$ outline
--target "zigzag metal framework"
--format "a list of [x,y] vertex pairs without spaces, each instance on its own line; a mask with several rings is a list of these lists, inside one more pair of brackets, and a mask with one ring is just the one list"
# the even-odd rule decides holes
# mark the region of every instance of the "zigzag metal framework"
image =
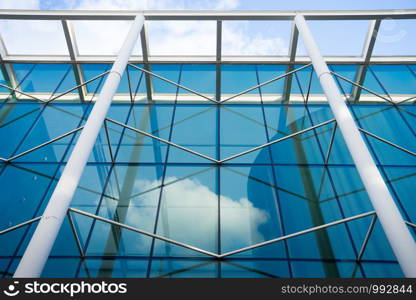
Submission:
[[[201,253],[216,259],[225,259],[230,256],[291,238],[355,220],[371,216],[373,217],[368,228],[366,235],[356,259],[358,262],[362,258],[367,244],[377,220],[376,216],[374,211],[361,214],[339,220],[283,236],[229,252],[221,254],[214,253],[177,241],[133,227],[83,211],[71,207],[67,213],[68,219],[81,257],[85,257],[85,252],[81,242],[73,219],[71,213],[75,213],[89,217],[116,226],[188,249]],[[293,138],[299,135],[329,124],[336,121],[333,119],[329,120],[272,141],[220,160],[215,159],[187,148],[166,140],[144,131],[127,125],[117,121],[107,118],[104,124],[107,139],[112,163],[115,163],[111,148],[110,138],[108,132],[107,121],[117,125],[159,141],[208,160],[216,164],[223,164],[230,160],[285,140]],[[236,94],[223,100],[218,101],[210,98],[193,90],[140,67],[129,64],[133,67],[142,71],[142,72],[160,79],[208,100],[217,104],[221,104],[232,99],[268,84],[297,72],[310,66],[309,64],[297,69],[279,76]],[[44,100],[2,84],[0,86],[7,88],[14,93],[19,93],[35,100],[43,102],[46,105],[59,98],[83,86],[108,74],[107,71],[50,99]],[[0,158],[3,163],[12,163],[16,159],[82,130],[83,125],[66,133],[50,140],[30,149],[8,158]],[[364,87],[332,71],[332,74],[378,97],[395,106],[416,98],[412,97],[396,102]],[[411,155],[416,157],[416,153],[365,130],[359,127],[360,131],[369,136]],[[40,220],[42,216],[39,216],[0,231],[0,236]],[[328,164],[337,128],[336,122],[331,135],[325,159],[325,164]],[[416,224],[406,221],[407,225],[416,229]]]
[[[177,148],[199,156],[215,163],[220,164],[230,160],[285,140],[329,124],[336,121],[333,119],[329,120],[299,131],[278,139],[239,153],[221,160],[218,160],[171,142],[163,139],[139,129],[127,125],[112,119],[106,117],[106,121],[110,122],[170,145]],[[306,65],[262,83],[245,90],[223,100],[217,101],[206,96],[187,87],[174,82],[159,75],[134,65],[130,64],[129,65],[145,73],[158,78],[173,85],[186,90],[198,96],[203,97],[209,101],[221,104],[234,98],[266,85],[302,70],[312,65],[310,64]],[[13,92],[22,94],[41,102],[48,104],[57,99],[108,74],[109,70],[92,78],[87,81],[53,97],[48,100],[44,100],[5,85],[1,84],[0,85],[9,89]],[[82,126],[25,151],[21,153],[8,158],[4,158],[0,157],[0,162],[9,163],[18,158],[50,144],[83,129]],[[416,96],[412,97],[396,102],[358,84],[334,72],[330,72],[334,75],[378,97],[395,106],[399,105],[416,98]],[[401,146],[391,142],[361,128],[359,130],[368,135],[401,150],[416,157],[416,153]],[[325,163],[327,164],[331,150],[337,127],[335,124],[330,140],[330,144],[326,156]],[[106,135],[109,142],[109,136],[106,122],[105,125]],[[113,160],[111,146],[109,150]]]
[[[144,235],[184,248],[206,255],[215,259],[222,260],[234,255],[265,246],[310,233],[352,221],[371,216],[372,218],[359,252],[356,258],[357,263],[361,261],[377,220],[377,218],[374,211],[367,212],[342,219],[321,225],[296,232],[249,246],[221,254],[219,254],[208,251],[171,239],[145,231],[141,229],[124,224],[93,214],[74,208],[69,208],[67,215],[81,259],[86,257],[86,256],[72,217],[71,212],[86,216],[118,227]],[[37,217],[4,230],[0,231],[0,235],[13,231],[27,225],[31,224],[40,220],[41,216]],[[416,224],[406,221],[406,223],[409,227],[416,228]]]

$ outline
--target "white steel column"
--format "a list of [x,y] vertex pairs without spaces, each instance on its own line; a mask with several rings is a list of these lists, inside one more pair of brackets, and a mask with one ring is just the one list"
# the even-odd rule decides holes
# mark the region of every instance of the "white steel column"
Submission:
[[56,187],[50,199],[41,219],[20,262],[13,277],[39,277],[41,274],[60,229],[79,181],[97,138],[119,84],[122,75],[125,69],[144,22],[144,15],[137,15],[123,44],[107,78],[97,101],[92,110]]
[[361,135],[358,130],[352,115],[342,97],[340,92],[314,39],[302,14],[297,14],[295,18],[295,22],[302,37],[305,45],[330,106],[356,167],[389,242],[406,277],[416,277],[416,244],[391,195]]

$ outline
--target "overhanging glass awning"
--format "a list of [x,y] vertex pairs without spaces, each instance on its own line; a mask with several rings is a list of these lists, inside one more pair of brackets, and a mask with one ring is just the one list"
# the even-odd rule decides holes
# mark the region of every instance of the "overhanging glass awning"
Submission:
[[[293,26],[294,11],[171,11],[145,11],[144,15],[149,24],[142,30],[141,43],[137,43],[131,60],[139,62],[194,62],[289,63],[295,61],[300,63],[309,61],[301,43],[298,47],[298,38]],[[1,44],[0,51],[3,61],[58,61],[65,62],[112,61],[130,22],[138,11],[47,11],[1,10],[0,15],[0,30]],[[416,47],[414,31],[415,26],[416,10],[378,11],[313,11],[305,12],[305,18],[310,21],[310,25],[318,39],[328,63],[373,63],[416,62]],[[291,54],[287,51],[291,49],[296,49]]]
[[[208,101],[213,99],[245,103],[260,101],[246,88],[262,86],[264,103],[273,103],[290,99],[287,91],[291,90],[291,101],[303,101],[308,90],[308,101],[326,101],[320,88],[314,88],[317,82],[312,68],[300,69],[311,63],[293,21],[296,11],[145,11],[144,15],[146,22],[133,51],[127,73],[123,79],[115,100],[134,101],[150,99],[161,101],[173,101],[172,88],[164,88],[169,84],[170,64],[191,64],[195,66],[183,69],[183,84],[179,88],[179,101]],[[19,91],[16,98],[28,100],[36,98],[66,100],[89,97],[94,100],[93,88],[100,76],[105,76],[109,63],[113,62],[131,23],[137,11],[44,11],[0,10],[0,57],[8,86]],[[311,11],[303,13],[316,38],[327,63],[334,65],[332,71],[339,75],[338,80],[345,90],[345,99],[376,101],[389,97],[382,86],[379,76],[372,73],[389,73],[404,79],[414,70],[410,65],[416,63],[416,25],[416,10],[376,11]],[[72,81],[72,85],[63,83],[68,89],[57,91],[36,88],[36,93],[28,88],[28,84],[39,84],[39,80],[22,82],[23,74],[35,64],[49,64],[44,69],[50,73],[55,73],[67,82]],[[226,82],[235,73],[247,72],[254,74],[251,65],[258,65],[259,79],[245,84],[242,89],[225,90]],[[413,92],[394,89],[394,101],[406,101],[414,96]],[[388,66],[367,72],[368,65],[396,65],[411,64],[404,68]],[[204,76],[205,85],[198,84],[192,73]],[[304,82],[297,88],[287,89],[292,80]],[[132,92],[130,85],[136,85],[139,79],[140,87]],[[363,94],[361,86],[369,87]],[[71,87],[77,87],[62,96]],[[10,92],[4,86],[2,92]],[[37,73],[37,68],[31,76]]]

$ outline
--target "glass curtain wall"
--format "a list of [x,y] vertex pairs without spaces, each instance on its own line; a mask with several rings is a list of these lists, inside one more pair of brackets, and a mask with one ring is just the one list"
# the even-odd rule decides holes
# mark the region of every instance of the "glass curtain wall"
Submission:
[[[311,66],[297,65],[298,72],[260,87],[256,86],[287,72],[287,65],[221,65],[221,102],[208,101],[216,94],[216,66],[209,64],[155,64],[150,66],[152,72],[197,92],[202,96],[156,77],[152,78],[152,99],[147,98],[146,75],[133,65],[128,66],[72,202],[69,214],[62,227],[42,276],[47,277],[381,277],[399,277],[403,276],[379,223],[372,213],[373,209],[329,108],[318,80]],[[70,64],[15,64],[8,66],[14,69],[19,93],[1,86],[0,123],[0,186],[2,191],[0,229],[7,229],[41,215],[62,171],[111,65],[101,64],[81,64],[84,80],[95,79],[86,85],[86,98],[81,102],[78,93],[73,68]],[[416,212],[413,195],[416,182],[416,111],[412,101],[416,91],[416,65],[369,65],[364,85],[355,98],[358,88],[347,80],[354,81],[359,65],[329,65],[345,97],[369,148],[404,218],[411,223],[416,223]],[[0,271],[2,277],[11,277],[36,226],[35,222],[0,235]],[[216,254],[226,255],[220,259],[158,238],[163,237]],[[362,214],[362,216],[294,236],[288,235]],[[0,83],[10,86],[11,79],[3,71]],[[243,249],[267,241],[272,241],[254,248]],[[240,96],[235,95],[252,87],[256,87]],[[130,229],[138,228],[151,236]],[[88,213],[111,221],[93,218]],[[131,228],[119,227],[118,222]]]

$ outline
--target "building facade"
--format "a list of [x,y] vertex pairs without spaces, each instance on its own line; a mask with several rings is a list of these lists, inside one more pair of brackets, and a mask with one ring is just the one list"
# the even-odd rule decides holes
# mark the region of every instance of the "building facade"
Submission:
[[[296,26],[292,25],[287,56],[225,56],[221,41],[223,23],[245,20],[252,21],[294,22],[295,12],[162,12],[144,12],[145,23],[138,38],[140,52],[130,57],[91,152],[41,275],[45,277],[394,277],[405,276],[379,217],[349,149],[324,89],[310,58],[296,53],[302,35]],[[68,50],[65,55],[11,54],[6,39],[1,42],[0,166],[1,207],[0,232],[0,270],[3,277],[13,276],[82,133],[92,110],[109,78],[115,55],[80,55],[72,24],[80,20],[107,22],[133,20],[137,12],[40,12],[0,11],[0,18],[19,23],[31,18],[60,24]],[[307,23],[341,21],[346,22],[367,21],[369,27],[359,56],[323,55],[337,87],[411,236],[415,239],[416,127],[416,56],[373,56],[373,51],[377,44],[377,33],[385,20],[408,21],[416,17],[416,11],[371,11],[367,12],[303,12]],[[148,43],[147,22],[173,21],[201,20],[215,24],[215,53],[211,56],[152,56]]]

